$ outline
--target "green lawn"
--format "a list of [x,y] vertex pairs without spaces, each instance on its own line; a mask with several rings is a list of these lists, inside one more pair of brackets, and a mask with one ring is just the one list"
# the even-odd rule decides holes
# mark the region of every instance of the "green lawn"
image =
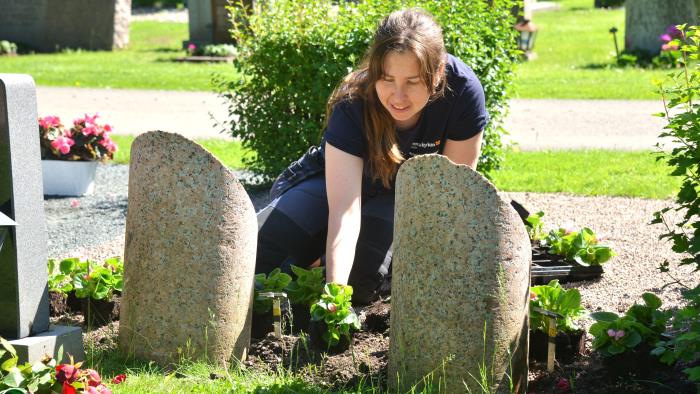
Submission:
[[525,98],[613,99],[659,99],[651,80],[662,79],[668,71],[631,68],[624,69],[608,67],[612,64],[614,51],[613,38],[608,29],[614,26],[618,28],[618,43],[622,51],[624,44],[624,9],[593,9],[593,0],[562,0],[558,2],[563,7],[558,11],[544,11],[535,13],[533,19],[539,29],[535,45],[536,59],[522,64],[518,67],[515,91],[516,97]]
[[[653,152],[637,152],[602,150],[574,150],[572,151],[508,151],[503,169],[494,174],[494,184],[502,191],[561,192],[582,195],[598,195],[621,196],[662,199],[671,197],[680,186],[679,179],[667,175],[671,171],[664,163],[656,161]],[[229,167],[235,169],[243,168],[242,157],[245,153],[239,142],[212,139],[197,141]],[[134,137],[113,135],[113,138],[119,147],[114,162],[120,164],[128,164],[130,147]]]
[[182,41],[188,39],[188,25],[181,23],[132,22],[130,29],[130,43],[127,49],[112,51],[66,51],[61,53],[24,55],[15,57],[0,57],[0,73],[19,73],[30,74],[35,80],[37,85],[108,88],[149,89],[205,91],[211,90],[211,76],[213,72],[220,73],[231,76],[235,74],[233,67],[228,64],[201,64],[173,62],[172,59],[183,56]]

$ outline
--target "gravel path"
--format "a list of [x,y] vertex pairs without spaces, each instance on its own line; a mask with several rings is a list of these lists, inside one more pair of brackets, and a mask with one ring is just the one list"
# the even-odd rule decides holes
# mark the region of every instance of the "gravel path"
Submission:
[[[679,256],[672,252],[668,242],[657,240],[663,229],[660,225],[647,225],[654,212],[670,204],[670,200],[655,200],[613,197],[582,197],[563,194],[504,193],[509,197],[521,203],[532,212],[545,211],[544,223],[553,227],[567,222],[590,227],[619,254],[606,264],[604,276],[599,281],[579,282],[574,285],[581,290],[584,306],[592,311],[603,310],[622,312],[635,302],[639,302],[644,291],[652,291],[661,297],[667,307],[679,305],[680,297],[678,285],[663,287],[669,278],[657,272],[656,267],[666,259],[670,261],[673,275],[693,285],[700,282],[700,273],[692,273],[691,267],[678,268]],[[54,198],[45,200],[45,209],[49,238],[49,257],[57,258],[76,256],[97,259],[123,254],[125,221],[127,205],[128,167],[123,165],[99,165],[95,195],[78,198]],[[251,194],[254,206],[259,209],[267,202],[266,191],[261,190]]]

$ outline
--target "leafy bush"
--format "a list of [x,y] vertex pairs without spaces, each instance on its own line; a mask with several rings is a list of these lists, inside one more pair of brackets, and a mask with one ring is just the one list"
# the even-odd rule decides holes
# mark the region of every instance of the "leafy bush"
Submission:
[[669,312],[659,310],[662,303],[658,297],[651,293],[644,293],[642,297],[644,301],[644,305],[635,304],[621,317],[611,312],[595,312],[590,315],[596,322],[591,326],[589,331],[594,337],[593,348],[598,351],[604,356],[608,357],[634,349],[642,342],[654,347],[659,340],[661,335],[665,330],[666,323],[669,317]]
[[353,291],[352,287],[348,285],[343,286],[335,283],[330,283],[325,285],[323,293],[320,300],[311,306],[311,316],[313,321],[324,322],[326,329],[321,336],[329,347],[337,345],[342,337],[349,338],[352,330],[359,330],[361,326],[357,316],[351,307],[351,298]]
[[[53,358],[48,358],[43,361],[38,361],[33,364],[27,362],[22,365],[18,364],[19,358],[16,351],[12,345],[0,336],[0,393],[14,394],[44,392],[52,392],[51,389],[56,380],[53,372],[57,362]],[[61,387],[55,388],[60,391]],[[62,357],[62,351],[59,351]]]
[[[675,146],[670,152],[663,150],[663,145],[659,142],[658,160],[665,160],[673,170],[670,175],[682,178],[682,185],[676,197],[674,206],[667,207],[655,213],[651,224],[663,224],[668,231],[660,236],[669,239],[673,242],[672,251],[683,255],[679,265],[695,265],[695,270],[700,269],[700,156],[700,111],[698,111],[698,92],[700,92],[700,65],[699,61],[700,43],[700,28],[696,26],[677,26],[686,40],[682,44],[676,40],[668,43],[679,47],[682,57],[680,61],[683,71],[670,74],[670,87],[659,83],[661,94],[665,104],[665,112],[656,115],[667,118],[668,124],[660,137],[670,138]],[[662,355],[662,360],[667,362],[672,360],[697,361],[699,357],[700,343],[700,285],[696,285],[694,289],[684,293],[688,304],[679,311],[674,321],[674,328],[685,330],[668,343],[664,344],[667,348]],[[668,221],[664,214],[672,209],[684,213],[682,219],[674,223]],[[700,381],[700,367],[685,369],[692,381]],[[669,262],[665,261],[659,268],[663,272],[669,273]],[[680,283],[678,279],[672,276],[673,282]]]
[[[651,353],[660,356],[661,361],[668,364],[672,364],[681,361],[691,363],[696,360],[700,351],[700,286],[694,289],[683,292],[684,298],[688,301],[686,306],[680,309],[672,319],[672,326],[675,334],[670,339],[658,342],[656,347]],[[692,381],[700,382],[700,366],[688,367],[684,371]]]
[[284,292],[292,280],[291,276],[282,272],[280,268],[276,268],[267,275],[263,273],[256,274],[254,278],[254,299],[253,310],[258,314],[268,313],[272,308],[272,301],[271,299],[260,296],[261,293],[272,292]]
[[617,254],[609,247],[598,243],[595,233],[589,228],[584,227],[579,231],[571,231],[564,229],[552,230],[542,242],[542,246],[549,246],[549,253],[563,256],[570,261],[574,261],[583,266],[596,265],[601,265]]
[[216,79],[220,95],[229,101],[231,134],[258,154],[247,160],[246,166],[267,181],[273,179],[291,162],[298,159],[309,146],[318,144],[325,120],[326,101],[345,75],[359,63],[368,47],[377,23],[392,11],[418,5],[433,14],[442,27],[448,52],[465,61],[478,75],[485,90],[486,106],[492,118],[485,132],[478,170],[486,174],[498,168],[503,158],[501,137],[504,132],[502,126],[507,106],[507,90],[514,76],[513,69],[516,58],[514,21],[510,12],[513,0],[474,1],[449,0],[437,2],[423,0],[342,2],[336,5],[330,0],[281,0],[265,3],[251,12],[240,5],[230,8],[234,26],[232,30],[240,52],[234,64],[244,78],[230,82],[221,77]]
[[190,43],[187,48],[187,51],[190,56],[202,56],[221,57],[234,56],[237,54],[237,50],[235,46],[230,44],[211,44],[202,46],[198,46],[194,43]]
[[15,43],[5,40],[0,40],[0,55],[13,55],[17,53],[17,46]]
[[325,269],[322,267],[316,267],[308,270],[292,265],[291,269],[296,276],[296,280],[290,282],[286,289],[291,303],[310,306],[319,300],[324,289],[325,281]]
[[575,322],[587,313],[587,310],[581,306],[581,296],[578,289],[563,289],[557,280],[552,280],[547,285],[535,286],[531,287],[530,304],[530,326],[532,330],[538,330],[548,334],[548,324],[549,318],[536,310],[535,308],[540,308],[552,312],[557,313],[563,317],[557,319],[557,330],[561,332],[570,333],[581,329]]

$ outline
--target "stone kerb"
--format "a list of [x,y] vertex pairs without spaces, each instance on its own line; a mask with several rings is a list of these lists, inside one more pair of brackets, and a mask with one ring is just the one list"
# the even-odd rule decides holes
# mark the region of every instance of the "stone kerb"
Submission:
[[464,393],[467,385],[472,391],[481,391],[479,367],[485,361],[492,392],[509,392],[509,375],[513,378],[514,392],[525,392],[527,384],[528,298],[531,253],[529,240],[521,219],[490,182],[467,166],[454,164],[442,155],[426,155],[410,159],[402,165],[397,177],[394,234],[391,330],[389,361],[389,385],[392,390],[406,391],[414,385],[434,384],[446,392]]
[[120,345],[123,350],[139,358],[165,363],[185,358],[204,359],[217,363],[245,359],[249,345],[257,232],[257,221],[253,206],[244,188],[225,166],[199,145],[177,134],[155,131],[138,136],[132,145],[128,195],[129,204],[126,222],[125,247],[125,276],[120,325]]

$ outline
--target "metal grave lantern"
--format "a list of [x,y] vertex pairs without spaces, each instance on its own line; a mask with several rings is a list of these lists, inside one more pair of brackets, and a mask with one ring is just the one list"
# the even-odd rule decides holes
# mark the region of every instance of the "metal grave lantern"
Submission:
[[536,25],[532,21],[528,19],[523,19],[515,25],[516,32],[518,30],[517,43],[518,48],[524,53],[527,58],[531,58],[532,51],[534,48],[535,41],[538,29]]

